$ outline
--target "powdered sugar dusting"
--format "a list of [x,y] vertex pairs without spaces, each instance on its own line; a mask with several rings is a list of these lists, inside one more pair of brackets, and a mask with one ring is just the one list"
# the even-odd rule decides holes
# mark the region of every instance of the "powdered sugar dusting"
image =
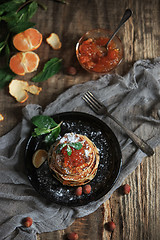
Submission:
[[71,144],[71,142],[74,143],[79,141],[79,136],[78,135],[73,133],[72,131],[71,133],[67,133],[61,138],[60,143],[70,142]]

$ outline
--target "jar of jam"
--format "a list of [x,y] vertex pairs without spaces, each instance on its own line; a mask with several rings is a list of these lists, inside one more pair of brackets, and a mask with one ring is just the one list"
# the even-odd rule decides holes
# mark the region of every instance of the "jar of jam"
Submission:
[[111,32],[104,29],[96,29],[87,32],[81,37],[76,46],[76,52],[77,58],[82,67],[86,70],[90,72],[104,74],[109,72],[116,68],[119,65],[123,58],[123,46],[120,40],[117,36],[114,37],[108,45],[107,51],[104,46],[108,41],[110,37],[112,34]]

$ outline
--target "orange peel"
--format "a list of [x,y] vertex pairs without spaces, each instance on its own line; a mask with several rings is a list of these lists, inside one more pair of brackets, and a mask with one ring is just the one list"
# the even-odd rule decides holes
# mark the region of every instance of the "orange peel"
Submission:
[[3,121],[4,119],[3,115],[1,113],[0,115],[0,121]]
[[16,49],[20,51],[32,51],[36,49],[41,45],[42,41],[42,35],[38,30],[33,28],[29,28],[23,32],[21,32],[17,34],[13,37],[13,44]]
[[30,94],[38,95],[42,89],[43,88],[38,87],[35,85],[29,85],[28,82],[21,80],[20,80],[15,79],[11,81],[9,85],[9,92],[17,101],[21,103],[25,102],[28,98],[28,92],[32,93]]
[[60,40],[58,35],[55,33],[51,33],[50,35],[46,40],[47,43],[55,50],[57,50],[61,48],[62,44]]
[[14,55],[11,57],[9,65],[11,70],[16,74],[19,75],[25,75],[26,73],[30,73],[37,70],[37,67],[38,69],[40,59],[38,55],[35,53],[31,51],[27,51],[29,52],[19,52]]
[[41,149],[37,150],[34,154],[32,158],[32,162],[35,168],[39,168],[46,160],[48,156],[48,154],[45,150]]

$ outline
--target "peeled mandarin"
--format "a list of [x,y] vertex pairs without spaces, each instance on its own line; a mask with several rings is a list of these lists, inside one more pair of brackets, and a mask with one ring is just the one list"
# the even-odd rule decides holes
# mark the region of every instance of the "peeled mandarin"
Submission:
[[37,30],[33,28],[29,28],[23,32],[16,34],[13,38],[13,44],[16,49],[20,51],[31,51],[36,49],[41,45],[42,41],[42,34]]
[[11,70],[16,74],[19,75],[26,75],[24,74],[32,72],[36,70],[37,70],[39,63],[40,60],[38,55],[35,53],[31,51],[27,52],[19,52],[11,57],[9,65]]
[[44,162],[47,158],[48,157],[48,153],[44,150],[42,149],[40,149],[36,151],[33,156],[32,161],[33,164],[35,168],[39,168]]

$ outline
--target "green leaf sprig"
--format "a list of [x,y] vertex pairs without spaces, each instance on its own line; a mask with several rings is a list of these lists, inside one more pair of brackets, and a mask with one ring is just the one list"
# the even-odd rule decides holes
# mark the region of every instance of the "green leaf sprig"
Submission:
[[58,124],[52,118],[48,116],[42,115],[37,115],[32,118],[31,121],[35,127],[33,132],[32,135],[34,137],[40,136],[42,135],[46,135],[44,139],[44,142],[49,145],[53,144],[56,140],[59,135],[59,134],[61,130],[60,125],[61,127],[62,122]]
[[53,58],[48,61],[44,66],[43,70],[38,74],[36,76],[32,78],[32,81],[37,82],[41,82],[46,80],[52,76],[60,71],[62,64],[62,59],[60,59],[56,57],[57,58]]
[[82,143],[78,142],[70,142],[72,143],[67,143],[59,144],[56,151],[58,153],[60,153],[62,149],[66,146],[67,146],[67,152],[68,156],[71,156],[72,152],[72,151],[71,147],[77,150],[80,150],[82,147]]
[[9,67],[5,67],[7,68],[0,69],[0,90],[2,88],[12,80],[16,75],[11,71]]

